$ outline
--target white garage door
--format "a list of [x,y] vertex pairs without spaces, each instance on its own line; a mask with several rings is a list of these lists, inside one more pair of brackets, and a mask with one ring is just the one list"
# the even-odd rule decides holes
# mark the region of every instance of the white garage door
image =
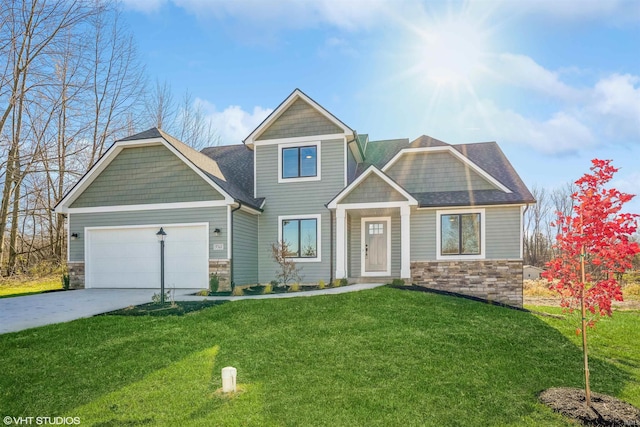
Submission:
[[[160,244],[157,239],[156,234],[160,226],[148,226],[117,228],[87,228],[86,233],[85,272],[86,288],[160,288]],[[163,227],[167,235],[165,239],[165,288],[208,288],[208,233],[207,224],[190,224],[188,225],[168,225]]]

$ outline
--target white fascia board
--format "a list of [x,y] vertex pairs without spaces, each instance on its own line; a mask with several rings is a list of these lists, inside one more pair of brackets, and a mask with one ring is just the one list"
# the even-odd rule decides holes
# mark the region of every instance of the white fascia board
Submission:
[[[371,174],[374,173],[403,196],[403,197],[407,198],[407,204],[417,206],[418,204],[417,200],[409,193],[385,174],[373,166],[369,166],[365,172],[364,172],[349,185],[340,192],[327,206],[330,209],[335,209],[340,201],[352,191]],[[384,204],[385,202],[378,203],[374,202],[370,204]]]
[[252,145],[257,142],[255,138],[261,134],[266,128],[279,118],[282,113],[292,104],[298,99],[301,99],[310,105],[335,125],[341,129],[342,129],[345,134],[353,133],[353,130],[351,129],[330,113],[324,108],[298,89],[296,89],[290,94],[288,98],[279,105],[258,127],[253,130],[243,142],[248,145]]
[[248,206],[244,204],[240,204],[240,211],[246,212],[253,215],[259,215],[262,213],[261,211]]
[[512,193],[512,191],[487,172],[454,148],[450,146],[445,146],[441,147],[431,147],[409,148],[405,148],[399,151],[382,169],[383,173],[391,168],[404,154],[414,153],[435,152],[448,152],[467,165],[489,182],[505,193]]
[[400,208],[404,206],[410,206],[408,201],[395,201],[391,202],[379,202],[361,203],[357,203],[339,204],[338,208],[346,210],[367,209],[377,209],[396,208]]
[[520,203],[515,203],[513,204],[499,204],[477,205],[466,205],[444,206],[420,207],[417,208],[417,210],[436,210],[457,209],[465,209],[486,208],[509,207],[521,207],[526,206],[526,204]]
[[315,135],[296,137],[280,138],[256,141],[253,146],[262,146],[284,144],[300,144],[310,142],[322,141],[335,140],[344,140],[346,134],[340,133],[335,134],[329,134]]
[[163,145],[179,158],[204,180],[223,196],[227,204],[235,202],[232,197],[207,176],[179,151],[163,138],[149,138],[151,139],[124,141],[116,141],[108,150],[81,179],[63,199],[55,206],[55,213],[65,213],[70,211],[69,207],[88,187],[115,158],[123,149],[128,148],[159,145]]
[[70,214],[97,213],[125,212],[155,210],[176,209],[204,208],[207,207],[221,207],[230,205],[224,200],[219,200],[215,201],[206,201],[188,202],[166,203],[146,204],[130,205],[105,206],[91,207],[69,208],[64,211]]

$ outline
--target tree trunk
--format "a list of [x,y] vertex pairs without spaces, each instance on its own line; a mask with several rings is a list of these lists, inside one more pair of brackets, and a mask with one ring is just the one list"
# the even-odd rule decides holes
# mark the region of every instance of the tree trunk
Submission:
[[[581,313],[582,341],[584,364],[585,387],[586,405],[592,408],[591,397],[588,357],[587,334],[586,309],[585,304],[585,260],[586,252],[584,242],[581,248],[581,275],[582,287],[580,296],[581,306]],[[581,233],[583,233],[582,220],[581,216]]]

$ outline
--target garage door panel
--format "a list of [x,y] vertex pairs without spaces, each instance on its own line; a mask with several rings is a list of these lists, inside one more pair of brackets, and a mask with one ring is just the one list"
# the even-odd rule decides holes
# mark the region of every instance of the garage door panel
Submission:
[[[86,287],[99,288],[160,288],[160,245],[155,234],[158,230],[157,225],[147,227],[95,229],[87,229]],[[165,245],[165,288],[205,288],[208,284],[208,242],[207,227],[203,225],[173,226],[163,226],[167,234]]]

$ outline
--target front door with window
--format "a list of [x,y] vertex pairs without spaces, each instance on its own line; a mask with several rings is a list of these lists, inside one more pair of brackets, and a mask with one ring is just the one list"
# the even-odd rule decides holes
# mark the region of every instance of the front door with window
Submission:
[[386,276],[390,275],[390,218],[362,218],[362,276]]

